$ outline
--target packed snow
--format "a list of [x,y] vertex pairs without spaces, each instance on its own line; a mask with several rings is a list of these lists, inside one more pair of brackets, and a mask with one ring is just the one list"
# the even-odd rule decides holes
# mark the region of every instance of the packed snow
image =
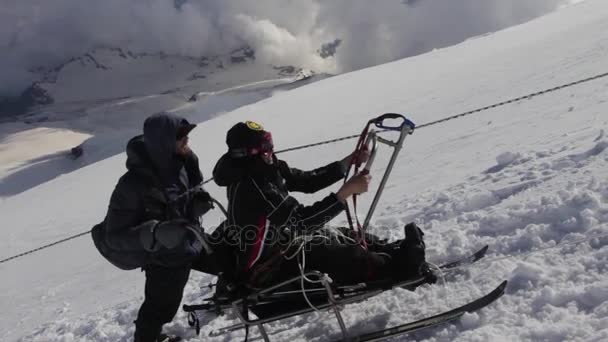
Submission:
[[[488,257],[454,275],[447,275],[446,285],[424,286],[413,292],[396,289],[343,309],[346,324],[353,333],[361,333],[426,317],[460,305],[487,292],[504,280],[510,280],[506,295],[487,308],[446,325],[395,338],[393,340],[460,341],[608,341],[608,78],[603,78],[414,131],[406,141],[370,227],[373,233],[392,239],[403,237],[402,225],[415,220],[424,229],[428,259],[438,264],[464,255],[486,244],[490,246]],[[237,121],[255,120],[271,131],[278,149],[349,135],[358,132],[371,117],[387,112],[401,112],[419,124],[595,75],[608,72],[608,3],[602,0],[587,0],[527,23],[423,55],[323,80],[294,90],[273,92],[219,112],[209,111],[204,100],[175,110],[200,124],[191,134],[191,144],[200,157],[203,173],[208,176],[224,148],[225,131]],[[138,271],[124,272],[113,267],[98,254],[88,236],[0,264],[0,336],[3,341],[130,341],[136,314],[143,297],[144,274]],[[124,146],[128,133],[104,129],[110,138],[91,145],[91,161],[43,182],[33,181],[29,187],[3,191],[0,210],[5,229],[0,245],[1,259],[86,230],[103,218],[112,188],[124,170],[125,155],[102,154],[104,148]],[[324,341],[340,338],[339,326],[330,312],[320,312],[267,324],[272,341]],[[203,316],[201,337],[188,327],[185,313],[180,311],[166,331],[183,335],[186,341],[230,341],[244,338],[244,331],[213,338],[206,336],[214,330],[236,322],[236,316]],[[293,166],[308,169],[341,158],[354,148],[354,140],[279,155]],[[184,303],[195,303],[212,293],[206,286],[214,278],[194,271],[185,291]],[[391,151],[383,148],[371,171],[377,186]],[[221,221],[221,214],[215,211],[204,220],[210,231]],[[224,191],[211,183],[207,187],[213,196],[225,202]],[[360,212],[366,211],[372,195],[360,196]],[[226,93],[222,101],[240,100],[241,93]],[[325,194],[303,195],[297,197],[307,203]],[[28,182],[27,173],[12,174],[15,180]],[[345,216],[331,223],[345,226]]]

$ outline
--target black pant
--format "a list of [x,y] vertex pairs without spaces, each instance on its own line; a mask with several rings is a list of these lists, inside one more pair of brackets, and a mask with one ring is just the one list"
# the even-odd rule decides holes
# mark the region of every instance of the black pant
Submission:
[[158,266],[147,266],[145,269],[146,278],[145,291],[145,299],[139,310],[136,322],[135,339],[136,342],[149,342],[156,341],[161,332],[163,325],[171,321],[177,312],[182,299],[183,290],[188,280],[190,269],[190,265],[179,267],[169,268]]
[[389,260],[386,256],[370,251],[365,250],[359,246],[338,244],[332,245],[323,245],[311,248],[306,254],[306,270],[316,270],[329,275],[336,283],[343,284],[353,284],[374,279],[383,278],[387,275],[387,267]]
[[366,234],[365,239],[367,246],[367,250],[361,247],[361,245],[352,241],[357,239],[357,235],[352,230],[344,228],[345,229],[339,229],[342,234],[352,240],[348,242],[343,239],[333,240],[328,242],[319,244],[315,244],[305,247],[306,251],[306,269],[311,270],[317,270],[323,273],[327,273],[335,282],[343,284],[352,284],[373,279],[383,278],[389,275],[389,255],[392,245],[372,234]]
[[182,298],[184,288],[188,280],[191,269],[213,274],[215,273],[214,265],[210,265],[210,260],[204,255],[193,263],[171,268],[154,265],[146,266],[145,269],[146,280],[145,287],[145,299],[139,310],[136,322],[135,338],[135,342],[149,342],[156,341],[161,332],[163,325],[172,321],[179,308]]
[[293,255],[290,259],[278,257],[265,263],[258,264],[251,273],[248,283],[256,287],[266,287],[272,284],[289,279],[296,276],[300,273],[300,265],[304,264],[305,270],[316,270],[329,275],[334,282],[341,284],[354,284],[370,280],[383,279],[391,275],[391,258],[392,250],[398,242],[390,243],[371,234],[366,234],[365,238],[367,245],[367,250],[357,243],[357,235],[349,229],[339,229],[343,237],[332,236],[323,231],[316,232],[316,238],[307,243],[300,252],[287,251],[286,255]]

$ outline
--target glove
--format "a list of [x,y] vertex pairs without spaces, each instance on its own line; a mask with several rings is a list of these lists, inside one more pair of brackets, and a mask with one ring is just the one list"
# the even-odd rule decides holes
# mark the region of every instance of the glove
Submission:
[[190,205],[190,212],[194,218],[199,218],[205,214],[214,207],[211,197],[208,192],[204,191],[205,190],[200,190],[194,194],[191,200]]
[[181,219],[177,220],[165,221],[158,224],[155,230],[155,237],[158,243],[167,248],[170,249],[174,248],[180,245],[186,238],[189,231],[186,226],[190,223],[188,221]]
[[176,220],[166,221],[160,222],[155,220],[151,220],[141,225],[140,235],[140,239],[145,249],[150,252],[154,252],[159,250],[162,247],[169,249],[179,246],[186,238],[189,231],[187,227],[188,221],[181,219]]
[[161,246],[156,242],[155,233],[156,226],[160,223],[156,220],[150,220],[145,222],[134,229],[139,230],[139,237],[143,247],[146,251],[150,252],[154,252],[159,250]]

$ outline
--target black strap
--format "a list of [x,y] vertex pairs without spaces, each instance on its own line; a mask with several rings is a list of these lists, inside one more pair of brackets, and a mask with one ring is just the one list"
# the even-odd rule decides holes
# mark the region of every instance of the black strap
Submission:
[[[249,319],[248,314],[248,301],[246,297],[245,297],[243,301],[242,311],[243,317],[244,315],[245,320],[248,320]],[[244,342],[246,342],[248,341],[249,329],[249,325],[247,324],[245,324],[245,337]]]
[[199,335],[200,333],[201,328],[200,327],[200,320],[199,320],[197,315],[196,315],[195,311],[191,311],[188,316],[188,323],[190,327],[194,327],[196,331],[196,334]]

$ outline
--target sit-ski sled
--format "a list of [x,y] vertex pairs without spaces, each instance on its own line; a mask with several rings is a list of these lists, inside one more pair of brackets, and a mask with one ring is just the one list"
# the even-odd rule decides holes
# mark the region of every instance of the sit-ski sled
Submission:
[[[203,300],[203,304],[191,305],[184,305],[183,310],[189,313],[188,322],[200,334],[199,312],[221,315],[230,310],[239,318],[241,322],[209,332],[211,336],[218,336],[245,328],[247,340],[249,327],[257,327],[262,338],[266,342],[271,341],[264,324],[316,311],[329,310],[333,312],[339,325],[343,341],[377,341],[441,324],[458,319],[466,313],[476,311],[492,303],[504,294],[507,282],[503,282],[493,290],[485,295],[460,307],[436,315],[393,327],[372,332],[356,335],[349,334],[340,310],[346,305],[363,301],[394,288],[413,289],[430,281],[425,275],[403,281],[387,280],[377,280],[351,285],[334,285],[328,276],[317,271],[303,271],[300,275],[264,289],[250,289],[245,286],[227,295],[214,295]],[[370,157],[362,172],[369,172],[376,154],[378,141],[394,148],[386,170],[375,195],[363,225],[356,220],[358,233],[364,234],[372,216],[406,136],[412,133],[415,127],[413,123],[400,114],[388,113],[369,121],[358,142],[356,152],[366,146],[370,151]],[[440,273],[450,272],[477,261],[485,256],[488,246],[484,247],[468,256],[437,267]],[[399,139],[395,142],[379,137],[375,132],[368,129],[372,124],[384,131],[400,131]],[[385,124],[386,119],[400,122],[391,126]],[[350,213],[346,211],[349,223],[354,229]],[[256,318],[251,318],[250,313],[255,314]],[[356,173],[359,165],[355,166]]]
[[[334,313],[342,334],[342,341],[379,341],[394,336],[408,333],[446,323],[457,319],[465,314],[479,310],[492,303],[503,295],[507,282],[503,282],[493,290],[485,295],[460,307],[436,315],[393,327],[359,335],[349,334],[340,310],[345,305],[364,301],[385,291],[397,288],[413,289],[426,283],[427,279],[423,277],[397,282],[382,280],[345,286],[335,286],[325,275],[315,271],[311,271],[268,288],[235,298],[213,296],[203,300],[203,304],[183,306],[183,310],[189,313],[189,324],[200,333],[198,312],[221,315],[230,310],[238,317],[240,322],[210,332],[210,336],[214,337],[235,331],[256,326],[265,342],[271,341],[264,324],[316,311],[329,310]],[[441,272],[449,272],[477,261],[485,256],[488,245],[467,257],[440,266]],[[310,286],[303,289],[299,287],[305,278],[317,282],[314,286]],[[255,314],[258,318],[250,318],[250,312]]]

